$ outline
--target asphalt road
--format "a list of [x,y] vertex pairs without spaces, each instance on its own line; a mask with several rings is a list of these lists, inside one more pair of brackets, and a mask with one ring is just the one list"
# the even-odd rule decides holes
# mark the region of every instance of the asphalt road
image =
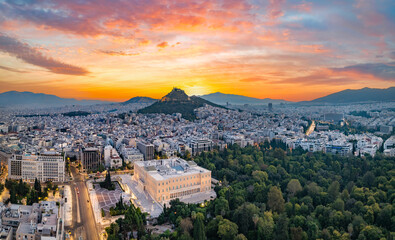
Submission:
[[315,127],[315,122],[314,119],[306,132],[306,135],[309,135],[314,131]]
[[100,240],[99,235],[97,230],[94,216],[92,207],[90,201],[88,203],[89,197],[88,189],[85,184],[85,177],[79,174],[77,170],[74,166],[70,166],[71,172],[74,179],[71,183],[73,202],[73,225],[70,230],[73,239],[78,239],[81,237],[85,240]]

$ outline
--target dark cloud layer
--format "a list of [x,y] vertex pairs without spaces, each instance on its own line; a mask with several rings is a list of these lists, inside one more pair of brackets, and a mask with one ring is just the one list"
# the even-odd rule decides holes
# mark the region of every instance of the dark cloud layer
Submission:
[[0,64],[0,69],[1,69],[13,72],[20,73],[29,73],[26,71],[24,71],[8,67],[4,66],[1,66]]
[[368,74],[372,75],[376,77],[384,80],[395,81],[395,62],[390,62],[392,63],[372,63],[360,64],[348,66],[341,68],[332,68],[333,71],[341,73],[341,72],[354,71],[359,73]]
[[61,62],[45,55],[36,49],[27,44],[22,42],[15,38],[6,35],[0,32],[0,51],[7,53],[20,59],[28,63],[41,67],[45,68],[54,73],[60,74],[75,75],[85,75],[89,73],[86,69]]

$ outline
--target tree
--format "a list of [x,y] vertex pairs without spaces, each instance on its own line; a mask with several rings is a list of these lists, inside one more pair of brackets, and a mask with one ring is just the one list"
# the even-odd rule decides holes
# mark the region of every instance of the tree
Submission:
[[197,212],[196,217],[194,224],[194,230],[193,234],[194,240],[205,240],[206,238],[204,223],[203,224],[204,217],[202,213],[198,213]]
[[20,179],[16,187],[16,192],[18,196],[23,197],[23,198],[27,196],[30,190],[30,186],[26,183],[21,180],[23,179]]
[[223,197],[221,196],[215,200],[215,215],[220,215],[225,216],[229,210],[229,204],[227,200]]
[[369,171],[368,173],[367,171],[363,177],[362,181],[364,185],[364,186],[369,187],[369,188],[373,186],[375,179],[375,175],[371,172]]
[[285,213],[282,213],[279,217],[278,221],[276,222],[275,231],[275,235],[277,240],[288,240],[289,238],[289,221]]
[[101,182],[100,185],[103,189],[104,188],[110,190],[114,190],[115,188],[115,187],[111,180],[110,172],[109,170],[106,174],[106,176],[104,182]]
[[37,190],[31,189],[28,195],[27,196],[27,205],[32,205],[33,203],[37,203],[39,202],[38,193],[35,191]]
[[188,217],[189,218],[182,219],[180,223],[180,228],[182,233],[190,235],[190,232],[193,228],[193,224],[190,218]]
[[10,190],[9,189],[10,194],[10,198],[9,199],[11,203],[15,204],[17,203],[16,188],[14,184]]
[[185,154],[185,159],[189,160],[190,158],[191,160],[191,154],[188,149],[187,151],[186,149]]
[[34,184],[34,189],[37,193],[38,197],[42,197],[43,193],[42,195],[42,190],[40,181],[36,178]]
[[382,232],[379,228],[374,226],[369,225],[364,228],[363,229],[360,233],[358,239],[359,239],[363,236],[366,238],[364,239],[374,240],[378,240],[382,238],[383,237]]
[[338,181],[333,181],[335,182],[332,182],[330,186],[328,188],[329,201],[332,202],[338,197],[340,188],[340,185]]
[[307,225],[308,237],[310,239],[317,239],[318,237],[319,228],[318,223],[312,220],[309,220],[306,225]]
[[377,221],[379,225],[388,229],[389,230],[391,230],[392,229],[390,228],[395,226],[391,226],[391,221],[392,223],[395,219],[393,213],[393,209],[392,205],[388,205],[382,209],[378,215]]
[[223,220],[223,217],[221,216],[217,216],[208,223],[207,228],[207,237],[210,239],[217,238],[217,235],[219,222]]
[[51,190],[53,189],[53,185],[51,181],[47,181],[46,184],[48,186],[45,186]]
[[284,202],[283,196],[281,190],[277,187],[274,186],[270,188],[268,195],[268,199],[267,204],[269,208],[270,209],[274,211],[279,213],[283,212],[284,208]]
[[332,207],[332,208],[338,211],[344,211],[344,201],[340,198],[338,198],[333,202]]
[[265,240],[272,239],[273,235],[274,228],[275,226],[274,221],[272,216],[272,212],[265,212],[263,218],[259,218],[258,222],[257,223],[257,239],[260,240]]
[[237,234],[238,232],[238,226],[234,223],[228,220],[228,219],[224,219],[220,221],[218,227],[218,231],[217,233],[219,237],[224,240],[233,240]]
[[295,179],[291,179],[288,184],[287,187],[287,191],[290,197],[292,197],[298,192],[303,190],[303,189],[299,181],[300,180]]
[[268,174],[265,172],[257,170],[256,170],[252,172],[252,175],[254,179],[255,180],[262,183],[263,182],[267,181],[268,179]]
[[294,240],[301,240],[305,237],[303,237],[305,233],[304,233],[302,228],[300,227],[293,227],[289,230],[291,230],[291,239]]
[[278,159],[280,160],[284,160],[285,156],[286,156],[286,152],[282,149],[280,148],[276,148],[274,151],[273,156]]
[[249,240],[244,236],[246,235],[240,234],[239,234],[233,239],[236,240]]
[[244,203],[244,204],[237,208],[234,213],[233,218],[233,220],[239,227],[240,232],[244,234],[248,234],[248,231],[253,229],[254,225],[253,218],[255,214],[259,212],[259,211],[258,207],[251,203]]

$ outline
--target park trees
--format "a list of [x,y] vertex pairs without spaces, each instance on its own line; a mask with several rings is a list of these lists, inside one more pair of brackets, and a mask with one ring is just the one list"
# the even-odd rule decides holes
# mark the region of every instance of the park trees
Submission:
[[282,190],[275,186],[274,186],[270,188],[268,195],[268,200],[267,204],[270,210],[280,213],[283,212],[284,208],[284,202],[285,202],[281,191]]

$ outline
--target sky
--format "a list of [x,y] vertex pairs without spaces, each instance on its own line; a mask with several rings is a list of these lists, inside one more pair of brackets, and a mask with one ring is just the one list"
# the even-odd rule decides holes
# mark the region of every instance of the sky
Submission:
[[62,97],[71,97],[79,99],[97,99],[113,101],[123,101],[135,96],[162,97],[174,87],[182,88],[190,95],[199,95],[217,92],[236,94],[259,98],[285,99],[291,101],[310,100],[346,89],[357,89],[365,87],[384,88],[395,86],[395,0],[317,0],[313,1],[285,0],[99,0],[0,0],[0,92],[15,90],[52,94]]

